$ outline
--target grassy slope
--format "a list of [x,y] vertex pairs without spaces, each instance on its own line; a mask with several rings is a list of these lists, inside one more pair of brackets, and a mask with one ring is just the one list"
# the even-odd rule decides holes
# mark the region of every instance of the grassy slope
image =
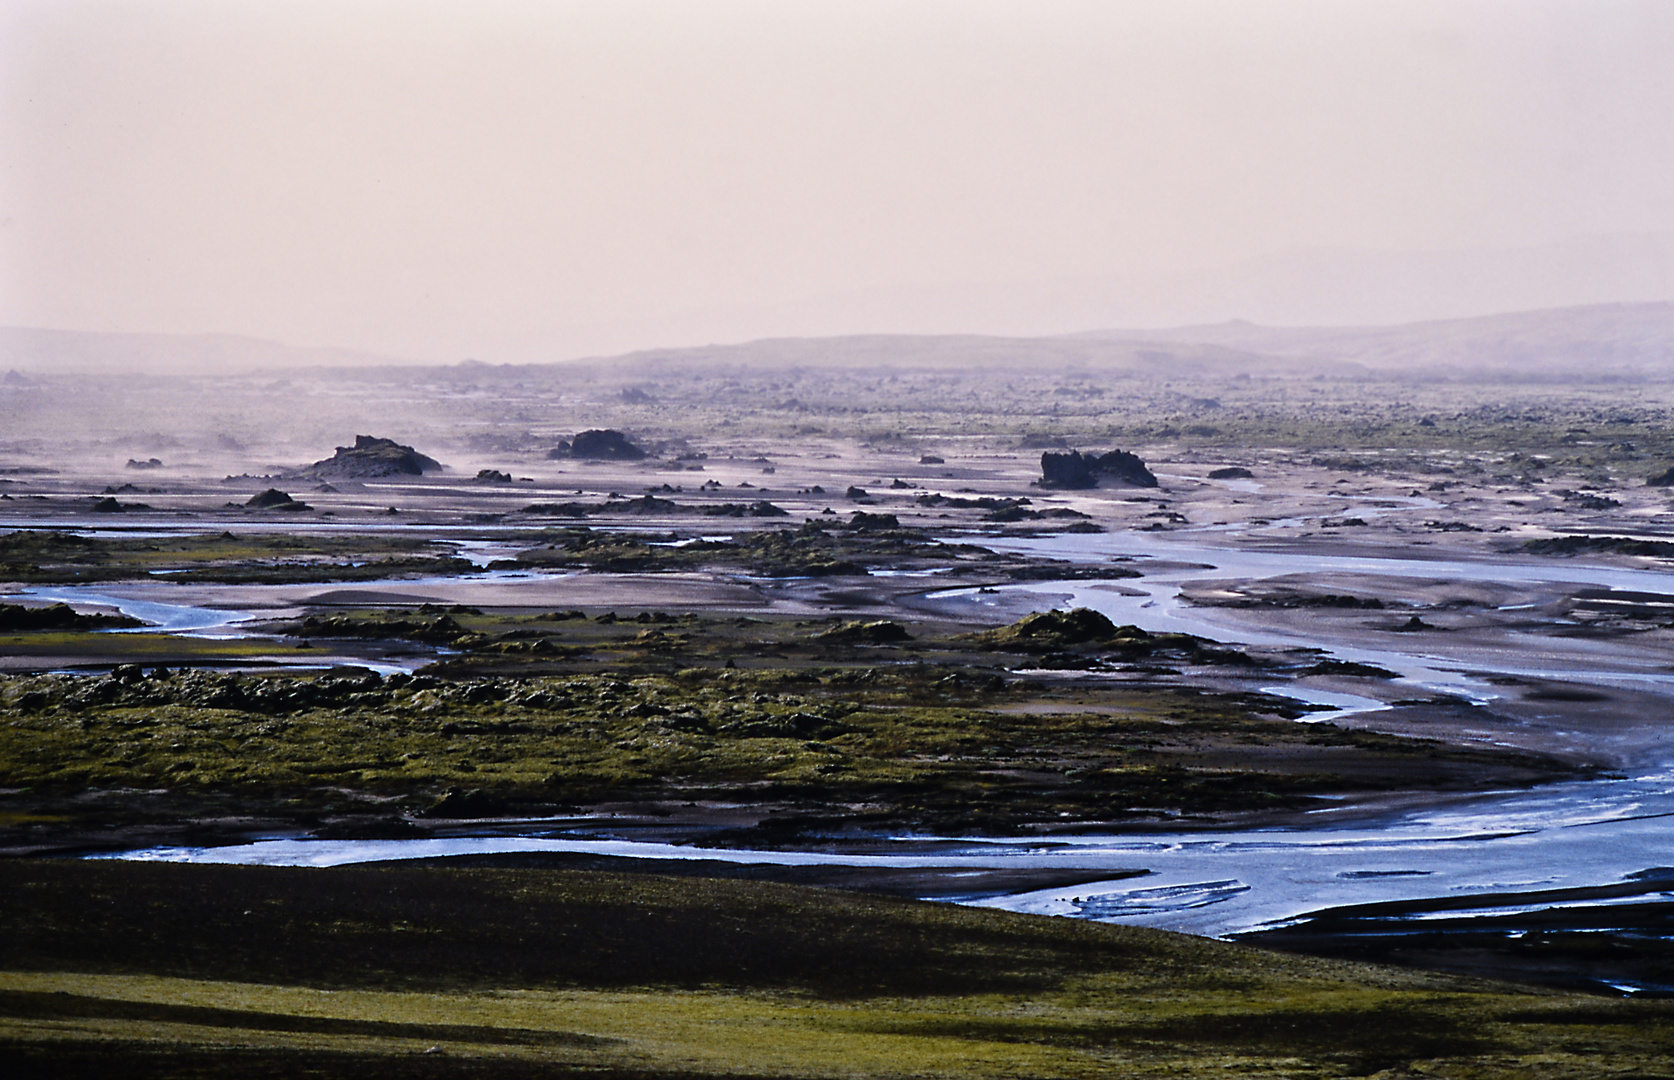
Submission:
[[0,863],[0,1055],[22,1075],[546,1076],[573,1068],[640,1075],[1344,1076],[1396,1069],[1456,1077],[1660,1075],[1674,1067],[1674,1012],[1666,1003],[1611,1001],[1277,954],[1158,932],[754,883],[532,871],[395,868],[316,870],[61,862]]

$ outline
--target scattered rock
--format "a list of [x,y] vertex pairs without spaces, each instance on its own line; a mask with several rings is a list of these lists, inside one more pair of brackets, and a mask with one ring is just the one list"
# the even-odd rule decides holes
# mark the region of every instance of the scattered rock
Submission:
[[1647,486],[1667,487],[1674,486],[1674,466],[1655,476],[1648,478],[1646,482]]
[[399,476],[420,476],[427,472],[439,472],[444,468],[439,462],[407,446],[386,438],[358,435],[353,447],[337,447],[332,458],[321,460],[299,471],[295,475],[322,478],[369,478]]
[[867,490],[858,486],[852,485],[847,488],[845,493],[845,497],[852,500],[868,499],[869,495]]
[[1238,466],[1231,466],[1211,470],[1208,474],[1208,478],[1217,480],[1240,479],[1252,478],[1254,474],[1249,469]]
[[475,481],[481,483],[509,484],[514,482],[514,478],[510,474],[492,469],[482,469],[476,474]]
[[945,464],[944,458],[940,456],[931,454],[924,454],[919,460],[919,465],[938,465]]
[[628,404],[652,404],[657,400],[644,390],[638,387],[626,387],[621,390],[620,395],[621,401]]
[[700,512],[707,516],[750,517],[777,517],[788,516],[788,511],[767,500],[759,500],[750,504],[724,503],[700,508]]
[[125,467],[129,469],[144,470],[150,470],[164,468],[164,463],[159,459],[154,457],[143,461],[136,459],[129,459],[126,463]]

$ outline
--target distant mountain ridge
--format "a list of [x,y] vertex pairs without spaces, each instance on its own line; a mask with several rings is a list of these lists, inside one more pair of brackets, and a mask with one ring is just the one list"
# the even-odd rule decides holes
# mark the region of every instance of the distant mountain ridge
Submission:
[[674,364],[745,368],[784,367],[983,369],[1024,366],[1037,370],[1150,372],[1164,376],[1294,372],[1342,375],[1371,372],[1428,374],[1469,373],[1491,376],[1664,377],[1674,375],[1674,303],[1633,303],[1582,306],[1383,326],[1347,327],[1269,327],[1246,322],[1154,329],[1113,329],[1043,337],[1008,337],[973,335],[856,335],[839,337],[766,339],[736,344],[650,350],[582,362],[635,370],[650,377]]
[[1284,327],[1237,322],[1171,328],[1098,330],[1051,336],[888,334],[771,338],[736,343],[653,349],[613,356],[528,365],[426,365],[356,350],[296,347],[234,335],[110,334],[0,327],[0,371],[53,374],[236,375],[328,367],[475,372],[484,379],[526,370],[601,369],[653,379],[659,372],[698,367],[745,370],[813,368],[946,370],[1018,368],[1176,376],[1300,373],[1351,376],[1357,373],[1476,374],[1491,377],[1674,377],[1674,302],[1591,305],[1382,326]]
[[578,362],[634,370],[648,377],[671,367],[707,364],[720,369],[802,368],[883,369],[994,369],[1023,364],[1066,370],[1141,370],[1165,363],[1180,375],[1293,366],[1289,361],[1210,343],[1167,343],[1072,337],[1010,337],[975,335],[886,335],[880,334],[814,338],[776,338],[731,344],[637,351],[617,357],[592,358]]
[[1630,303],[1546,309],[1469,318],[1364,327],[1269,327],[1238,321],[1211,325],[1145,330],[1124,329],[1092,331],[1070,336],[1080,340],[1147,340],[1171,344],[1210,345],[1272,357],[1350,362],[1376,370],[1468,370],[1611,371],[1647,374],[1674,374],[1674,303]]
[[232,375],[268,370],[279,371],[304,367],[359,367],[411,363],[379,354],[343,348],[291,346],[258,338],[226,334],[111,333],[20,327],[0,327],[0,372],[15,370],[26,373],[60,374]]

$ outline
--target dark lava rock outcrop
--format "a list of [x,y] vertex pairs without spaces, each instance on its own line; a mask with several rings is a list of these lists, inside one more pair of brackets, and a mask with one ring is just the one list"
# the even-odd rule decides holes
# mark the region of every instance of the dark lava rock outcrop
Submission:
[[306,504],[298,501],[288,494],[275,488],[269,488],[253,496],[244,504],[247,508],[259,509],[305,510],[309,508]]
[[[991,645],[1019,647],[1031,649],[1054,648],[1108,641],[1118,636],[1119,630],[1104,614],[1085,608],[1077,608],[1069,611],[1050,611],[1034,613],[1013,624],[977,635],[980,639]],[[1125,627],[1119,632],[1128,636],[1147,636],[1144,632],[1132,627]]]
[[1047,451],[1041,458],[1042,479],[1038,483],[1043,487],[1074,489],[1096,488],[1102,480],[1109,480],[1119,485],[1154,488],[1158,486],[1158,481],[1138,456],[1121,450],[1114,450],[1102,455],[1071,450],[1065,453]]
[[702,507],[699,511],[706,516],[747,517],[781,517],[788,516],[788,511],[767,500],[760,500],[749,504],[727,503]]
[[321,478],[373,478],[399,476],[420,476],[428,472],[439,472],[444,468],[439,462],[417,451],[413,447],[396,443],[393,439],[357,435],[353,447],[337,447],[332,458],[321,460],[299,471],[297,475]]
[[117,627],[133,627],[144,625],[138,619],[119,615],[84,615],[76,612],[67,604],[59,603],[48,607],[34,608],[20,605],[0,604],[0,632],[56,630],[99,630]]
[[513,476],[504,472],[492,469],[481,469],[476,475],[475,480],[480,483],[510,484],[514,482]]
[[1674,466],[1655,476],[1648,478],[1646,482],[1648,486],[1667,487],[1674,486]]
[[145,460],[130,459],[126,463],[125,468],[137,470],[150,470],[163,468],[164,464],[160,459],[153,457]]
[[584,460],[602,460],[635,461],[644,459],[647,455],[646,451],[632,442],[622,432],[611,429],[594,429],[581,432],[569,443],[562,442],[548,454],[549,458],[572,458]]
[[1231,466],[1211,470],[1208,474],[1208,478],[1217,480],[1240,479],[1252,478],[1254,474],[1249,469],[1238,466]]
[[113,497],[105,497],[95,501],[91,508],[92,512],[99,513],[121,513],[131,511],[144,511],[153,509],[149,505],[141,503],[122,503]]

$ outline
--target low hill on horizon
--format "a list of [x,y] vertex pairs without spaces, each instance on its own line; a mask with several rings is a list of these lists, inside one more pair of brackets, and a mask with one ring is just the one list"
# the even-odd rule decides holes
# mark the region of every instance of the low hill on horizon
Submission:
[[317,367],[361,367],[411,363],[397,358],[347,348],[294,346],[244,335],[98,332],[25,327],[0,327],[0,374],[14,370],[24,374],[53,374],[227,375]]
[[1655,378],[1674,376],[1674,303],[1625,303],[1581,306],[1382,326],[1282,327],[1240,321],[1171,328],[1094,330],[1054,336],[1020,337],[968,334],[878,334],[769,338],[743,342],[662,348],[531,364],[427,364],[351,349],[294,346],[238,335],[126,334],[0,327],[0,371],[57,375],[102,374],[225,376],[330,368],[444,372],[486,377],[502,374],[603,369],[649,379],[680,369],[756,371],[771,369],[990,371],[1010,368],[1168,377],[1299,375],[1411,374],[1420,377]]
[[1071,337],[1089,341],[1131,341],[1137,339],[1181,345],[1212,346],[1274,358],[1346,362],[1381,371],[1534,371],[1636,374],[1674,374],[1674,303],[1627,303],[1544,309],[1476,317],[1376,326],[1273,327],[1238,321],[1208,325],[1157,329],[1116,329],[1084,332]]

